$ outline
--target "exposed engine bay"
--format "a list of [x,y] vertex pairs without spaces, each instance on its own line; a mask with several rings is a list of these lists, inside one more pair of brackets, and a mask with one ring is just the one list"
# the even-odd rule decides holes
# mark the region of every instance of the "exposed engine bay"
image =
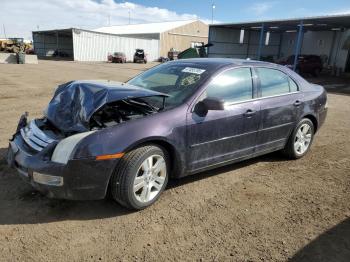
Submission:
[[160,109],[152,106],[143,101],[134,99],[132,100],[123,100],[112,103],[106,105],[98,111],[91,117],[90,122],[90,130],[100,129],[116,125],[117,124],[142,117],[159,111]]
[[[58,87],[45,112],[45,117],[49,123],[59,130],[66,136],[98,129],[104,128],[127,121],[145,116],[160,111],[164,106],[165,99],[168,95],[155,91],[149,90],[126,84],[118,83],[107,81],[72,81]],[[163,103],[155,105],[149,102],[151,100],[163,101]]]
[[59,86],[44,113],[44,117],[27,122],[28,112],[22,115],[17,128],[16,134],[20,133],[24,141],[33,149],[37,151],[41,151],[50,144],[58,142],[66,138],[77,134],[81,134],[106,128],[128,121],[159,112],[164,108],[166,94],[154,91],[144,89],[129,85],[105,81],[73,81]]
[[[109,127],[131,120],[135,119],[158,112],[161,109],[154,107],[143,101],[135,99],[130,100],[123,100],[107,104],[94,113],[90,119],[89,124],[89,131],[97,130]],[[54,125],[50,121],[47,117],[32,120],[28,123],[27,116],[28,118],[28,113],[26,113],[22,116],[17,129],[24,140],[29,146],[37,151],[41,151],[48,145],[54,142],[58,142],[63,139],[72,135],[79,133],[80,132],[65,132]]]

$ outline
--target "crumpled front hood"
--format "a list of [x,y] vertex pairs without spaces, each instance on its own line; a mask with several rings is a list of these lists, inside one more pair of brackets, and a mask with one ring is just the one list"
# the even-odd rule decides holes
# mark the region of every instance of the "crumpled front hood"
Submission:
[[72,81],[59,86],[56,91],[46,110],[46,117],[55,127],[65,133],[69,133],[84,132],[89,130],[89,122],[92,115],[106,104],[126,99],[138,98],[154,96],[168,96],[162,93],[145,89],[130,85],[117,82],[105,81]]

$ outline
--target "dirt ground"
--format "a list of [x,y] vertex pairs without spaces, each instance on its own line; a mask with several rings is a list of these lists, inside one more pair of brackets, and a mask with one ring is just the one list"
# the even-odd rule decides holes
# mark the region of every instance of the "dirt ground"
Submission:
[[[276,153],[175,181],[170,181],[168,188],[157,203],[145,210],[131,213],[110,200],[73,202],[47,199],[34,191],[20,179],[14,171],[7,168],[4,160],[0,159],[0,261],[195,261],[350,261],[350,96],[329,94],[329,113],[326,123],[317,135],[311,150],[306,157],[297,161],[288,161]],[[39,116],[49,101],[57,85],[73,79],[107,79],[124,81],[144,69],[145,65],[125,64],[95,64],[66,62],[40,61],[39,65],[0,65],[0,154],[5,155],[8,139],[14,131],[20,114],[28,110],[31,117]]]

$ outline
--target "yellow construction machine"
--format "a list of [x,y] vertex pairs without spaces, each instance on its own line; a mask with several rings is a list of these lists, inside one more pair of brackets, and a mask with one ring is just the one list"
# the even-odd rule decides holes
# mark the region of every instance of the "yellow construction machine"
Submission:
[[4,52],[13,53],[22,53],[32,49],[32,44],[26,43],[25,44],[23,38],[9,38],[7,39],[0,40],[0,51]]

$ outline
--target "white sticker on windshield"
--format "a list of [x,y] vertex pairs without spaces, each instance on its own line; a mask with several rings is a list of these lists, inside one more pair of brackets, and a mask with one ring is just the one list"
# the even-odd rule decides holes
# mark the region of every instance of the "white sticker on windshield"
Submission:
[[187,67],[183,69],[182,72],[190,73],[194,74],[198,74],[199,75],[206,71],[207,70],[195,68],[189,67]]

